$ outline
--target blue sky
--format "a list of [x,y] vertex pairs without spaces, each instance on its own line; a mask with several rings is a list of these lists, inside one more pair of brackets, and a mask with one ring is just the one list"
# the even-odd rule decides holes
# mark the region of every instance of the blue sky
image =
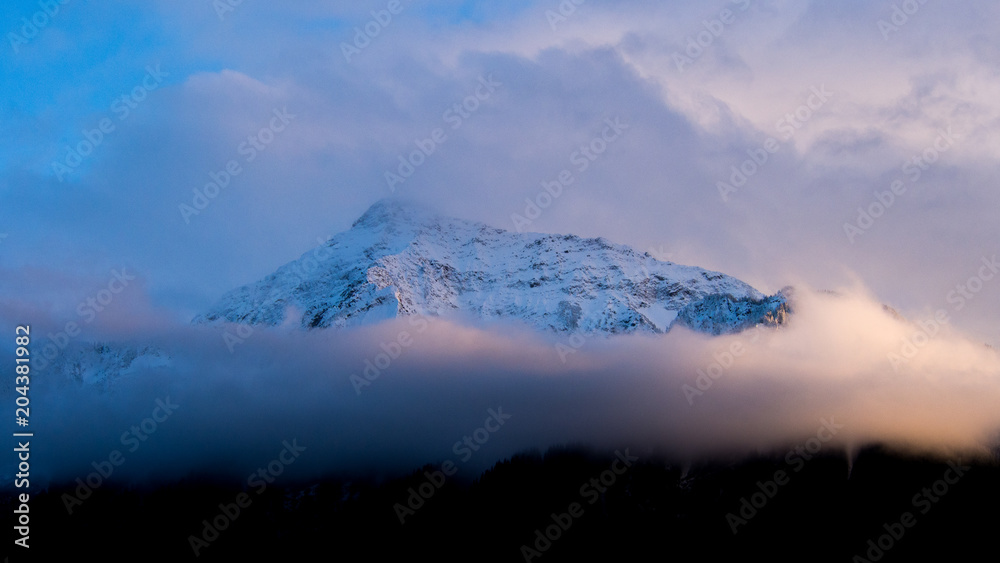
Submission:
[[[782,1],[650,2],[563,2],[564,20],[557,1],[410,3],[347,61],[342,50],[388,1],[265,3],[247,0],[220,17],[209,0],[91,3],[71,0],[48,18],[37,1],[6,2],[0,9],[0,116],[0,234],[0,290],[8,310],[26,302],[57,318],[105,283],[112,268],[132,267],[142,280],[141,302],[150,313],[185,322],[229,289],[253,281],[307,251],[317,240],[343,230],[373,202],[392,195],[421,199],[453,214],[509,229],[542,184],[569,166],[572,153],[600,133],[604,119],[619,117],[631,126],[530,229],[595,236],[670,255],[672,260],[727,272],[771,293],[790,283],[830,289],[857,285],[916,319],[945,306],[952,291],[976,275],[982,258],[997,254],[997,127],[1000,122],[996,5],[980,0],[953,7],[929,2],[901,17],[891,3]],[[1000,284],[987,283],[953,315],[957,326],[984,342],[1000,342]],[[449,129],[449,140],[394,193],[384,177],[415,144],[438,127]],[[244,170],[203,212],[186,222],[178,208],[234,158]],[[282,108],[295,118],[249,163],[238,149]],[[115,128],[61,181],[55,166],[106,118]],[[744,186],[724,195],[718,188],[771,137],[780,143]],[[452,131],[444,113],[471,95],[486,75],[502,84]],[[849,229],[899,179],[905,188],[860,236]],[[914,181],[905,164],[936,145],[943,148]],[[33,38],[12,39],[32,16],[46,23]],[[115,100],[134,91],[142,96],[124,116]],[[782,130],[778,123],[799,111],[795,128]],[[813,88],[832,92],[821,103]],[[938,141],[950,128],[955,142]]]

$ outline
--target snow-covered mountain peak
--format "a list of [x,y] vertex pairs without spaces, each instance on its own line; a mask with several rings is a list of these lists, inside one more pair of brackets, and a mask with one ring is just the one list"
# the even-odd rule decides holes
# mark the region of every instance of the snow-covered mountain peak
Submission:
[[429,208],[415,201],[392,198],[383,198],[372,205],[352,224],[352,228],[366,228],[375,229],[403,225],[418,225],[427,223],[439,218],[438,214]]
[[500,319],[519,321],[546,331],[620,332],[665,332],[676,323],[714,334],[737,331],[759,322],[778,323],[788,305],[781,294],[768,298],[748,284],[721,273],[662,261],[601,238],[584,239],[577,236],[511,232],[474,222],[443,216],[418,204],[385,198],[372,205],[349,229],[257,282],[227,293],[215,307],[194,322],[224,321],[257,325],[281,325],[291,310],[300,317],[297,322],[304,328],[346,327],[407,315],[447,316],[457,314],[487,322]]

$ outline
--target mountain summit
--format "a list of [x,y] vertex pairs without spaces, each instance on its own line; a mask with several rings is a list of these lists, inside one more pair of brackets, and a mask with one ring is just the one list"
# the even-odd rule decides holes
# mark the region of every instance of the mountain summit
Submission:
[[257,282],[228,292],[211,310],[193,320],[197,323],[223,321],[253,325],[279,325],[290,315],[304,328],[349,327],[407,315],[458,316],[480,320],[516,320],[545,331],[625,333],[636,331],[664,333],[677,323],[710,334],[734,333],[759,323],[781,324],[788,309],[783,293],[768,297],[742,281],[718,272],[656,260],[648,254],[598,238],[585,239],[574,235],[515,233],[473,222],[440,215],[419,205],[385,198],[375,203],[348,229]]

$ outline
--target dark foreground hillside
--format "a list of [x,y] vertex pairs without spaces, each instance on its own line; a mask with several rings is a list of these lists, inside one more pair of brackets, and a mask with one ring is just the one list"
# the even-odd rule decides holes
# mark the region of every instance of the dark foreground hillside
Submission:
[[[498,464],[472,484],[442,478],[431,465],[408,478],[380,484],[335,479],[298,484],[276,483],[259,494],[239,484],[193,480],[147,490],[116,490],[108,483],[69,516],[60,497],[76,484],[33,496],[30,558],[21,550],[9,551],[11,561],[97,556],[99,561],[328,561],[568,561],[728,561],[755,555],[766,561],[994,561],[998,556],[995,539],[1000,526],[1000,468],[994,461],[945,461],[898,455],[874,448],[860,452],[849,475],[844,456],[766,457],[683,468],[633,451],[603,454],[570,449],[523,455]],[[12,515],[12,500],[5,495],[0,511]]]

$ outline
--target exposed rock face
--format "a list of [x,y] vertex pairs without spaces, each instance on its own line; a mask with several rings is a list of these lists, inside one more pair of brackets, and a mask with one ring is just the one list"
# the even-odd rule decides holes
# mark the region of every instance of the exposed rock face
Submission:
[[735,332],[758,323],[781,324],[789,310],[782,292],[768,298],[748,284],[722,273],[655,260],[647,254],[597,238],[510,232],[477,223],[438,215],[418,206],[385,199],[374,204],[351,228],[257,282],[227,293],[214,308],[193,320],[198,323],[224,321],[254,325],[279,325],[294,311],[303,328],[348,327],[406,315],[457,315],[480,320],[514,319],[544,331],[626,333],[635,331],[666,332],[676,321],[695,330],[715,334]]

